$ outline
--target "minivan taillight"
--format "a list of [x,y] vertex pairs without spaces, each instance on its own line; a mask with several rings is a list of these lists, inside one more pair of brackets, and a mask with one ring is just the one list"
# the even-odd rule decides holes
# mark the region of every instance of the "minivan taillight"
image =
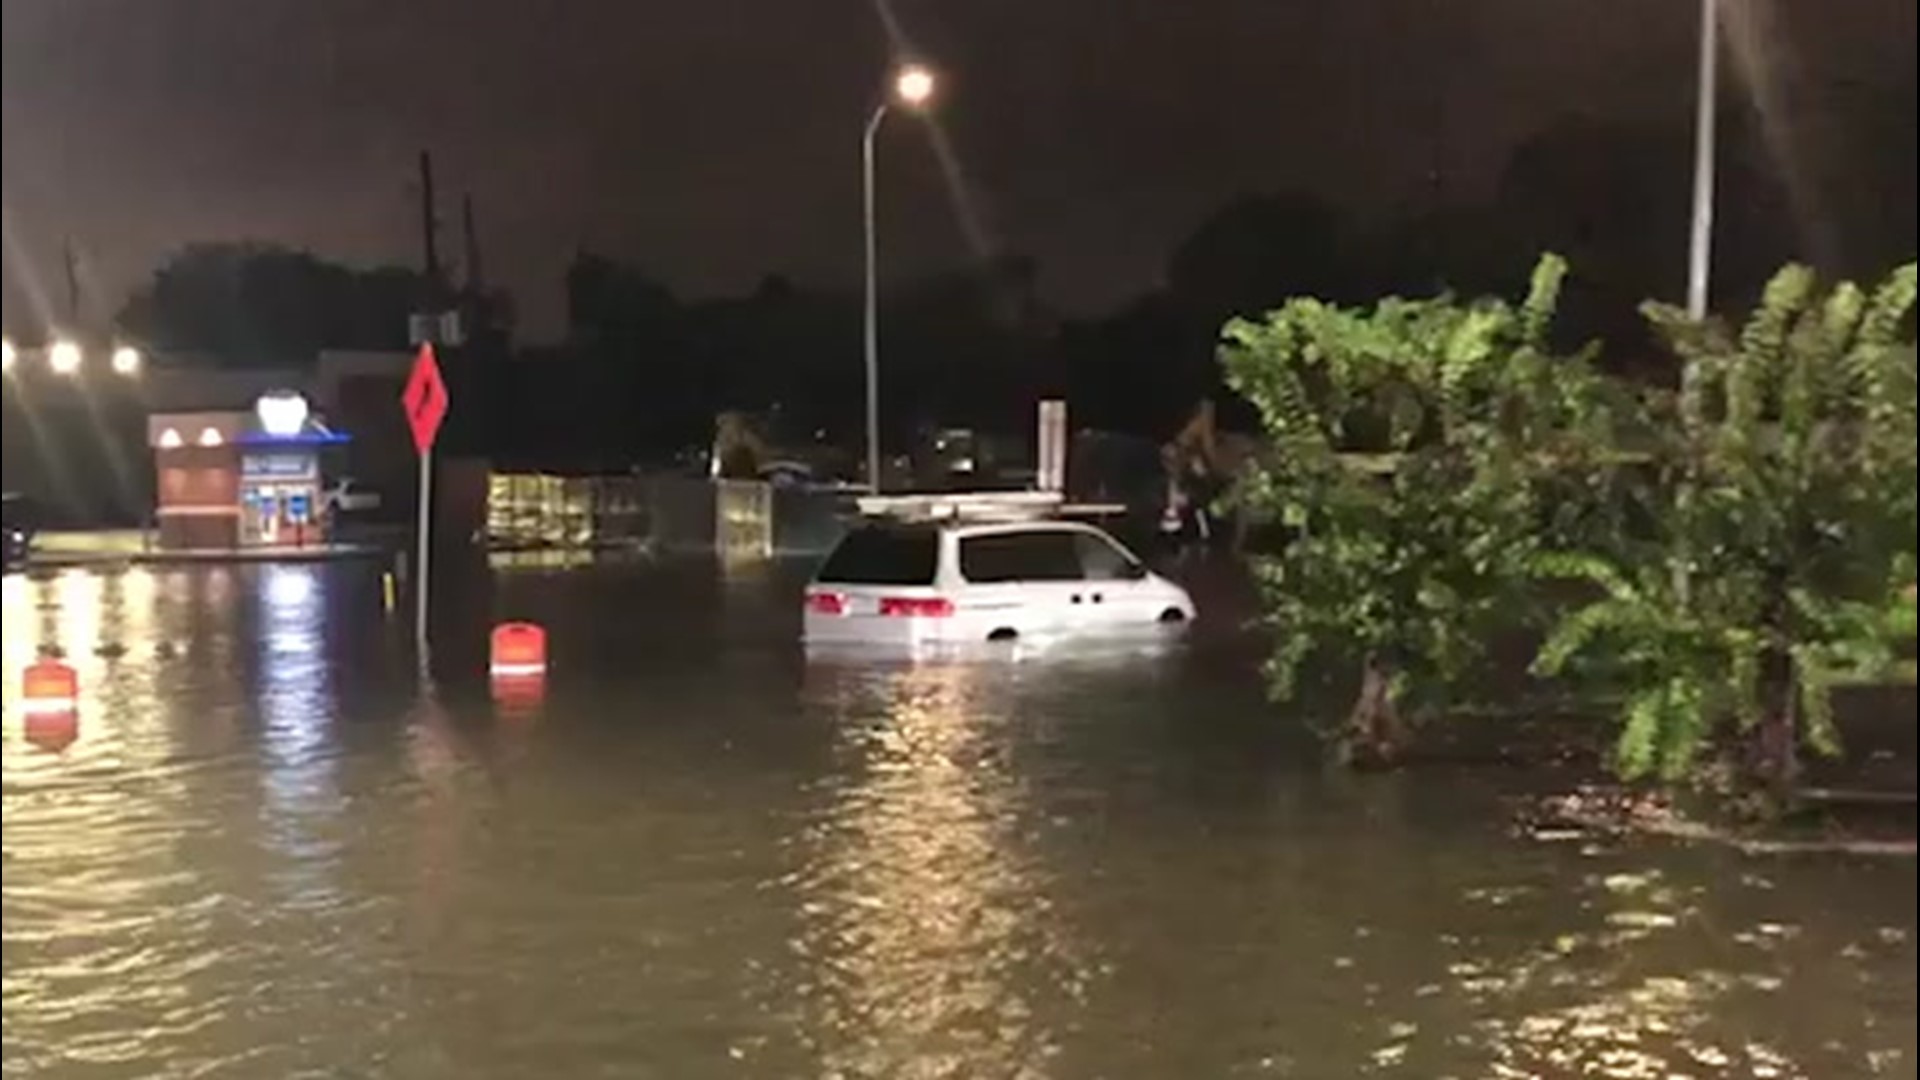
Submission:
[[812,614],[826,616],[843,616],[846,612],[845,597],[837,593],[825,592],[809,593],[806,599],[806,610]]
[[924,618],[944,618],[954,615],[954,606],[951,600],[944,598],[919,598],[891,597],[880,600],[880,614],[885,617]]

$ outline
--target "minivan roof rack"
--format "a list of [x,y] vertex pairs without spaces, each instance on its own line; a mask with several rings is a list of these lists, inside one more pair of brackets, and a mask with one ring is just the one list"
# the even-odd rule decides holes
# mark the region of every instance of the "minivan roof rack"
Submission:
[[971,493],[933,493],[859,497],[856,502],[862,516],[909,521],[1020,521],[1045,519],[1058,516],[1065,500],[1058,492],[975,492]]
[[1090,505],[1068,504],[1060,492],[1015,491],[1009,492],[933,493],[859,497],[857,504],[861,516],[912,522],[952,521],[1011,522],[1046,520],[1070,516],[1122,516],[1128,511],[1124,505]]

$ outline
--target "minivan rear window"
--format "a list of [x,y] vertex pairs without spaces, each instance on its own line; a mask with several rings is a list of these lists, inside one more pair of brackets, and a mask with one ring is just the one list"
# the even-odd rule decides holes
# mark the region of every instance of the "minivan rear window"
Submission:
[[934,583],[938,560],[939,532],[931,528],[883,526],[868,526],[857,529],[846,536],[825,563],[816,580],[824,584],[915,586],[929,586]]

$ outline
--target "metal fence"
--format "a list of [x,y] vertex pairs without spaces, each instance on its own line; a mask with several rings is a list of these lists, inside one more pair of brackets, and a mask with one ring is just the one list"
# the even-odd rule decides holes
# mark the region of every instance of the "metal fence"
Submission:
[[844,532],[843,520],[853,504],[843,493],[783,487],[753,481],[718,481],[673,475],[565,476],[495,473],[488,481],[487,544],[494,551],[582,550],[643,547],[662,552],[720,554],[733,559],[820,555],[830,550]]
[[650,540],[650,508],[645,480],[638,477],[566,477],[538,474],[493,474],[488,479],[486,524],[489,546],[497,550],[599,548],[642,545]]

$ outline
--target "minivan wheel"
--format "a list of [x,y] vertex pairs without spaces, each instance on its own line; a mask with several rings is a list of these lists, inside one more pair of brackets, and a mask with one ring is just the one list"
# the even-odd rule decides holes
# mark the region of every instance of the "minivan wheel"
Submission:
[[1187,617],[1184,612],[1177,608],[1169,608],[1159,616],[1158,622],[1162,624],[1175,624],[1184,623]]
[[987,641],[994,643],[1012,642],[1017,639],[1018,635],[1016,631],[1011,628],[999,628],[988,634]]

